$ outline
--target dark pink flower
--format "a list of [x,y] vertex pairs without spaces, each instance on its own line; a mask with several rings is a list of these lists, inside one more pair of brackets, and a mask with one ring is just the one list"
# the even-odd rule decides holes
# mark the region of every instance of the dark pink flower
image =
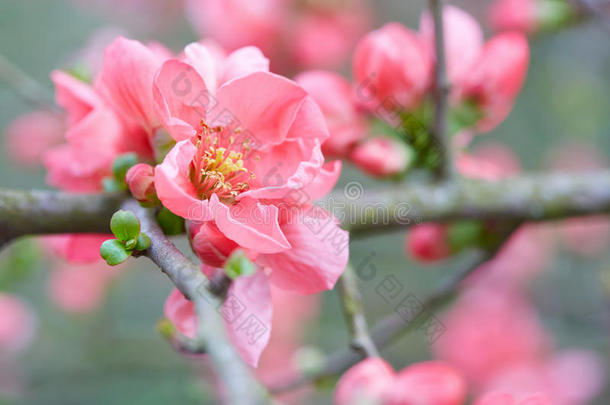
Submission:
[[443,224],[430,223],[426,223],[412,227],[407,234],[405,249],[407,253],[417,260],[424,262],[433,262],[446,258],[451,254],[448,237],[448,230],[447,225]]

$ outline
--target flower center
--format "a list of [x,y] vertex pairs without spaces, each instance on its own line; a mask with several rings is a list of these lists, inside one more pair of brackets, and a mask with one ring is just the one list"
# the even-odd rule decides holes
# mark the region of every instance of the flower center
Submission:
[[240,136],[242,132],[240,128],[231,131],[222,127],[210,127],[203,120],[201,124],[202,128],[198,133],[195,142],[197,152],[191,164],[191,180],[196,189],[198,197],[202,199],[209,199],[212,194],[216,194],[220,200],[226,203],[233,203],[237,195],[249,188],[249,181],[256,176],[245,167],[244,162],[250,153],[249,140]]

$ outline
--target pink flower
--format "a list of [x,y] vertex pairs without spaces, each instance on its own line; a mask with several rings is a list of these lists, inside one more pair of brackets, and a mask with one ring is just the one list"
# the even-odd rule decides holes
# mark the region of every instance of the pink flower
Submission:
[[451,254],[448,237],[448,229],[446,225],[433,223],[425,223],[411,228],[407,234],[405,249],[414,259],[424,262],[431,262],[440,260],[448,257]]
[[364,137],[368,130],[366,122],[358,111],[353,89],[348,81],[335,73],[317,70],[301,73],[294,80],[305,89],[318,104],[325,116],[330,136],[322,145],[322,150],[325,155],[341,157],[346,156],[355,143]]
[[157,201],[154,185],[154,168],[148,164],[140,163],[131,167],[127,172],[125,177],[125,181],[133,197],[140,202],[145,203],[152,203]]
[[198,57],[185,62],[174,60],[164,63],[155,81],[155,98],[157,111],[167,129],[178,142],[155,171],[155,185],[159,199],[172,212],[191,221],[210,222],[228,239],[243,248],[260,254],[256,262],[272,269],[271,280],[285,288],[310,293],[331,288],[345,266],[348,254],[345,249],[322,262],[320,252],[331,252],[336,248],[308,228],[309,221],[329,221],[328,231],[347,242],[347,234],[340,230],[333,219],[322,210],[310,206],[311,202],[327,193],[333,187],[341,168],[337,162],[325,165],[320,145],[328,136],[320,110],[307,93],[293,82],[273,74],[259,71],[221,83],[218,89],[208,87],[209,77],[201,75],[211,70],[193,66],[208,66]]
[[[221,311],[229,339],[245,362],[256,368],[261,353],[267,344],[270,335],[271,327],[272,309],[269,285],[265,276],[262,272],[258,272],[251,276],[240,277],[234,281],[229,290]],[[178,290],[174,289],[166,301],[164,311],[167,318],[172,322],[179,332],[192,339],[196,336],[197,325],[193,304],[184,297]],[[204,266],[205,271],[209,276],[215,270]]]
[[11,158],[16,162],[25,166],[36,166],[41,164],[43,155],[47,150],[61,142],[65,130],[63,120],[60,114],[44,111],[37,111],[25,114],[12,121],[6,129],[6,138],[8,151]]
[[458,155],[456,161],[456,167],[458,172],[465,177],[493,181],[504,179],[519,174],[521,170],[521,164],[518,158],[511,149],[500,143],[492,142],[488,142],[477,147],[476,149],[469,153],[464,152]]
[[429,87],[432,74],[432,65],[428,50],[418,34],[397,23],[389,23],[365,36],[358,44],[353,59],[353,75],[358,87],[357,92],[360,101],[371,108],[377,108],[379,103],[386,103],[397,104],[405,109],[412,109],[417,107]]
[[64,259],[72,263],[93,263],[101,260],[100,251],[101,244],[106,240],[111,238],[111,235],[103,234],[62,234],[49,236],[43,238],[45,245],[54,253],[60,256]]
[[321,4],[318,10],[315,6],[295,15],[295,22],[290,22],[290,28],[286,25],[285,29],[292,38],[291,45],[294,60],[298,66],[309,68],[315,67],[320,68],[335,68],[341,66],[346,60],[361,36],[365,34],[370,25],[370,11],[363,0],[351,0],[334,7],[329,4]]
[[408,167],[412,158],[410,151],[403,142],[384,137],[376,137],[358,144],[352,151],[349,156],[351,161],[362,170],[372,176],[379,177],[385,177],[399,174],[404,172]]
[[110,174],[110,170],[113,159],[119,154],[119,143],[123,133],[123,128],[121,122],[111,109],[103,102],[90,85],[60,71],[53,71],[52,78],[56,87],[56,101],[66,111],[67,121],[66,143],[49,150],[44,156],[44,162],[48,171],[47,182],[52,185],[67,191],[78,192],[90,192],[101,191],[101,180]]
[[489,382],[482,391],[487,392],[510,392],[518,401],[536,394],[541,394],[548,399],[550,405],[583,405],[591,402],[603,387],[604,374],[601,365],[601,361],[593,353],[583,350],[569,350],[560,352],[547,359],[537,361],[515,364],[500,371],[491,377]]
[[542,395],[532,395],[525,398],[519,401],[515,400],[515,399],[511,394],[507,394],[496,392],[485,396],[477,401],[474,405],[551,405],[551,403],[546,396]]
[[283,0],[260,0],[255,2],[244,0],[186,0],[186,7],[187,16],[200,36],[212,38],[225,48],[231,50],[250,45],[255,45],[267,53],[271,52],[276,42],[287,1]]
[[438,358],[458,368],[475,387],[480,387],[498,372],[512,365],[537,359],[549,350],[549,340],[533,309],[521,294],[513,289],[507,288],[505,282],[498,285],[484,285],[466,290],[441,321],[446,325],[446,331],[435,343],[433,348]]
[[21,352],[29,346],[35,336],[36,324],[36,318],[34,313],[27,304],[20,299],[12,295],[4,293],[0,293],[0,357],[7,355],[13,355]]
[[462,98],[466,100],[473,100],[483,111],[484,117],[478,125],[481,130],[487,131],[492,129],[507,117],[518,94],[525,80],[529,61],[529,48],[527,40],[523,34],[516,32],[506,32],[497,35],[487,42],[460,89]]
[[537,0],[496,0],[492,5],[489,14],[489,19],[493,28],[498,31],[511,30],[515,30],[527,33],[531,33],[535,31],[538,25],[537,6]]
[[75,264],[63,263],[57,268],[52,271],[49,277],[47,287],[48,294],[53,303],[66,312],[75,313],[86,313],[94,310],[100,307],[109,281],[118,274],[117,268],[111,268],[101,261],[91,264]]
[[[471,73],[472,68],[480,54],[483,43],[483,33],[476,19],[466,12],[454,6],[445,6],[443,9],[443,21],[445,44],[446,60],[448,72],[448,79],[453,86],[460,86],[463,82]],[[434,61],[436,53],[434,42],[434,24],[431,15],[427,11],[422,14],[420,21],[420,34],[428,49],[431,57]]]
[[362,361],[345,372],[337,384],[334,399],[336,405],[354,405],[368,401],[382,405],[408,405],[412,404],[461,405],[466,398],[466,386],[462,377],[452,368],[444,363],[436,362],[428,362],[418,363],[407,367],[398,373],[395,373],[391,366],[384,360],[380,358],[369,358]]

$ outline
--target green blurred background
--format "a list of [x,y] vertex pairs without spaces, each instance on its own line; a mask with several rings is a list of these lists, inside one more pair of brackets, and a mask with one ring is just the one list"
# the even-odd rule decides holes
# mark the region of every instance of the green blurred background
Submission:
[[[49,302],[45,286],[48,264],[43,258],[27,265],[31,270],[26,276],[0,288],[10,290],[33,304],[39,319],[38,334],[31,348],[22,355],[17,365],[26,388],[20,397],[6,403],[27,404],[155,404],[168,403],[189,404],[214,403],[212,388],[201,378],[195,363],[178,355],[156,331],[155,324],[162,314],[163,304],[171,286],[165,276],[144,259],[133,261],[132,266],[113,282],[101,309],[86,315],[68,315]],[[588,142],[607,156],[610,144],[610,50],[608,34],[592,21],[532,40],[531,63],[527,81],[510,117],[492,133],[476,138],[476,143],[497,139],[512,147],[521,159],[526,170],[543,169],[551,147],[564,142]],[[122,28],[133,38],[159,40],[176,50],[197,38],[179,12],[175,17],[180,21],[154,28],[134,27],[129,21],[139,21],[143,16],[111,16],[96,8],[58,0],[0,0],[0,53],[52,91],[48,75],[52,69],[63,66],[97,28],[110,25]],[[560,347],[577,346],[595,349],[607,360],[609,335],[602,320],[608,306],[602,281],[610,269],[608,256],[590,260],[558,250],[549,270],[532,284],[532,293],[545,324],[552,332]],[[357,264],[369,256],[379,272],[377,278],[361,285],[371,323],[393,310],[375,291],[375,287],[385,274],[394,275],[418,297],[425,297],[452,269],[452,263],[438,267],[423,267],[410,261],[404,254],[404,232],[353,241],[351,248],[352,261]],[[319,319],[307,331],[304,341],[327,350],[345,347],[347,337],[336,292],[324,293]],[[44,171],[25,169],[13,164],[1,145],[2,153],[0,164],[1,186],[22,189],[45,188]],[[395,19],[415,28],[425,1],[380,0],[374,3],[378,13],[376,26]],[[382,353],[397,366],[430,357],[423,335],[415,333],[401,339]],[[9,88],[0,83],[0,127],[33,108],[22,100]],[[481,18],[486,2],[474,0],[452,2]],[[12,272],[18,265],[9,251],[0,254],[0,272]],[[353,179],[374,185],[348,166],[338,187]],[[330,403],[329,391],[322,390],[312,403]],[[606,392],[595,404],[610,403],[610,391]]]

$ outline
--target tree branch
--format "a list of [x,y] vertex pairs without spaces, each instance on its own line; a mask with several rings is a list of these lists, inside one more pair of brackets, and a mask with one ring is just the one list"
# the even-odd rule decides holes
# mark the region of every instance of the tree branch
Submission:
[[434,121],[432,133],[432,139],[436,147],[439,154],[439,159],[438,174],[440,178],[448,178],[452,175],[453,169],[453,162],[451,157],[449,136],[447,128],[448,97],[450,88],[450,84],[447,77],[446,66],[443,15],[443,11],[442,0],[429,0],[429,7],[434,23],[435,49],[436,54],[435,63],[435,77],[434,100],[435,108]]
[[[383,348],[404,334],[417,329],[429,319],[431,315],[438,311],[451,301],[462,283],[466,279],[485,263],[493,258],[516,228],[515,226],[510,226],[506,231],[504,237],[499,240],[496,245],[487,250],[475,249],[472,253],[472,258],[469,263],[457,271],[445,282],[440,285],[422,304],[422,309],[416,318],[407,323],[399,313],[394,313],[385,317],[374,326],[371,334],[374,344],[378,347]],[[310,371],[307,375],[301,376],[291,381],[268,387],[273,394],[292,390],[320,379],[340,374],[363,359],[361,354],[352,350],[343,349],[327,355],[325,360],[317,370]]]
[[4,82],[16,91],[16,93],[26,101],[39,108],[57,112],[61,111],[54,103],[52,93],[34,79],[28,75],[8,60],[4,55],[0,54],[0,81]]
[[[410,184],[400,189],[383,188],[366,190],[356,200],[339,189],[333,192],[320,202],[341,221],[343,227],[355,235],[373,230],[387,231],[399,227],[406,227],[426,221],[443,221],[459,219],[498,219],[522,222],[550,220],[578,216],[610,213],[610,170],[602,170],[585,174],[532,174],[494,182],[478,180],[461,179],[441,184]],[[120,206],[123,196],[106,194],[80,195],[49,191],[17,191],[0,189],[0,244],[24,235],[59,233],[108,233],[110,217]]]
[[[263,390],[251,374],[250,370],[245,366],[234,349],[229,342],[224,331],[224,325],[217,309],[222,303],[220,298],[210,292],[215,289],[203,274],[198,266],[185,257],[165,235],[158,224],[153,211],[142,207],[134,200],[128,200],[123,204],[123,208],[134,212],[141,222],[141,230],[149,236],[152,243],[145,253],[171,280],[178,289],[194,303],[199,320],[197,342],[199,347],[205,346],[221,379],[227,387],[231,403],[240,404],[260,404],[267,403]],[[222,289],[217,290],[222,293]]]
[[353,269],[349,263],[339,281],[338,289],[341,299],[342,308],[350,330],[351,340],[350,344],[351,348],[363,357],[374,357],[379,356],[377,349],[369,334],[367,323],[364,314],[364,310],[360,293],[358,289],[357,282]]

